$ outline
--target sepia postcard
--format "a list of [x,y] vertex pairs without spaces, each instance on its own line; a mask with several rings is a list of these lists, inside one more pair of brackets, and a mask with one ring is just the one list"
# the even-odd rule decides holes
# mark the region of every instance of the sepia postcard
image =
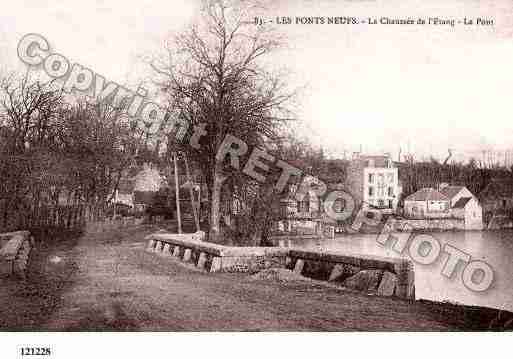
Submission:
[[[174,0],[106,1],[21,0],[2,4],[0,25],[0,358],[85,358],[198,357],[331,356],[335,355],[432,357],[428,349],[441,348],[450,356],[485,356],[513,341],[513,110],[510,93],[513,82],[513,2],[509,0]],[[441,332],[465,332],[451,338]]]

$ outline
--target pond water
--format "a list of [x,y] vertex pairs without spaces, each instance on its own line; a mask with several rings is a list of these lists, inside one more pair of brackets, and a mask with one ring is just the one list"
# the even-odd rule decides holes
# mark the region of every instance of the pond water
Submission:
[[[473,260],[484,260],[494,269],[494,280],[489,289],[483,292],[474,292],[468,289],[463,283],[461,275],[465,266],[463,262],[458,265],[452,277],[448,278],[440,274],[449,255],[442,251],[436,262],[429,265],[414,263],[415,275],[416,298],[490,307],[513,311],[513,231],[509,230],[497,231],[441,232],[431,233],[440,243],[443,249],[445,242],[470,255]],[[389,257],[401,257],[408,258],[408,246],[401,255],[392,249],[392,241],[388,241],[385,246],[378,243],[376,234],[359,234],[355,235],[340,235],[333,239],[308,239],[286,240],[283,246],[310,249],[320,249],[349,254],[353,253],[384,256]]]

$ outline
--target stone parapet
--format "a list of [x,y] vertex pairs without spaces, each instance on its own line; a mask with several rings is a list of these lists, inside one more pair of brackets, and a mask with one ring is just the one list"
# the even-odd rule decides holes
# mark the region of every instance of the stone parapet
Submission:
[[406,259],[354,254],[344,254],[326,251],[291,249],[279,247],[234,247],[204,242],[197,238],[203,234],[175,234],[157,233],[145,237],[149,241],[145,251],[168,256],[169,252],[174,257],[191,264],[197,268],[211,272],[256,272],[264,269],[275,268],[288,268],[299,274],[326,281],[339,281],[349,288],[353,286],[358,288],[365,287],[367,291],[377,291],[378,295],[390,296],[394,295],[401,298],[414,299],[414,270],[412,262]]
[[414,282],[414,272],[413,263],[407,259],[355,254],[342,254],[338,252],[290,249],[286,263],[289,269],[293,269],[296,273],[311,277],[315,279],[341,282],[345,286],[359,290],[376,291],[378,295],[383,295],[387,296],[394,295],[402,298],[415,299]]
[[18,232],[0,233],[0,275],[9,275],[16,274],[24,278],[26,269],[28,263],[29,255],[35,244],[34,240],[29,231],[16,231]]
[[168,244],[168,250],[176,257],[183,261],[193,264],[198,268],[213,272],[223,271],[232,272],[251,272],[276,266],[284,267],[288,249],[273,247],[233,247],[210,243],[201,241],[204,237],[204,232],[197,232],[189,234],[174,234],[158,233],[147,236],[148,244],[146,248],[147,252],[154,252],[160,254]]

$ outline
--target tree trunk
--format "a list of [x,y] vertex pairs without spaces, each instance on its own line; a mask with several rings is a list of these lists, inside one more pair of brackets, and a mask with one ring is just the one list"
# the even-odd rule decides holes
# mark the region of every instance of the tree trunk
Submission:
[[223,179],[221,164],[217,162],[214,167],[213,182],[212,190],[210,214],[210,225],[209,242],[218,242],[221,240],[220,236],[221,198],[221,191],[224,178]]

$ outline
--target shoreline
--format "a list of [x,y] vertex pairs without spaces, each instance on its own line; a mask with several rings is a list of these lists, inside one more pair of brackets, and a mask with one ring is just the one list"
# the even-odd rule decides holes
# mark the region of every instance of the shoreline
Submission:
[[[286,279],[283,281],[301,281],[308,284],[313,287],[318,286],[324,287],[328,293],[331,290],[335,290],[341,293],[346,293],[373,298],[382,298],[403,303],[405,302],[409,303],[413,306],[418,305],[426,306],[430,307],[433,311],[458,316],[462,315],[467,318],[481,329],[474,330],[483,330],[483,324],[488,323],[487,330],[496,331],[513,331],[513,311],[484,306],[470,305],[454,301],[437,301],[423,298],[415,299],[406,299],[393,296],[391,297],[381,297],[373,293],[359,291],[330,282],[318,280],[303,276],[299,276],[303,278],[295,279]],[[273,279],[262,279],[269,282],[273,282]],[[471,327],[467,329],[473,330]],[[504,327],[507,323],[507,328]]]
[[[325,248],[330,251],[343,255],[356,255],[364,253],[370,253],[380,256],[399,258],[411,258],[407,252],[402,254],[391,251],[393,241],[382,245],[376,241],[375,251],[363,251],[362,248],[369,248],[377,238],[377,233],[339,233],[333,238],[322,238],[318,236],[279,236],[273,237],[273,243],[277,246],[281,245],[287,248],[295,248],[305,250],[317,250],[321,251]],[[465,288],[451,291],[449,296],[443,289],[442,280],[436,276],[443,266],[443,257],[436,267],[426,272],[415,270],[417,282],[422,283],[422,280],[440,284],[438,291],[417,290],[417,300],[431,301],[435,303],[450,303],[463,306],[478,307],[513,312],[513,302],[507,298],[508,290],[502,286],[497,295],[502,295],[502,300],[495,300],[493,296],[488,300],[473,297],[472,293],[464,293]],[[461,232],[450,232],[445,235],[441,235],[446,232],[430,231],[424,231],[419,233],[433,234],[444,245],[467,246],[475,236],[467,237],[466,233],[456,234]],[[484,241],[487,237],[481,237],[480,232],[484,235],[491,231],[471,231]],[[502,237],[509,238],[509,233],[513,234],[510,229],[499,231],[504,233]],[[501,263],[502,257],[497,257],[494,264]],[[421,264],[416,264],[416,268],[424,266]],[[473,254],[477,259],[479,252]],[[472,245],[466,248],[471,251]]]

